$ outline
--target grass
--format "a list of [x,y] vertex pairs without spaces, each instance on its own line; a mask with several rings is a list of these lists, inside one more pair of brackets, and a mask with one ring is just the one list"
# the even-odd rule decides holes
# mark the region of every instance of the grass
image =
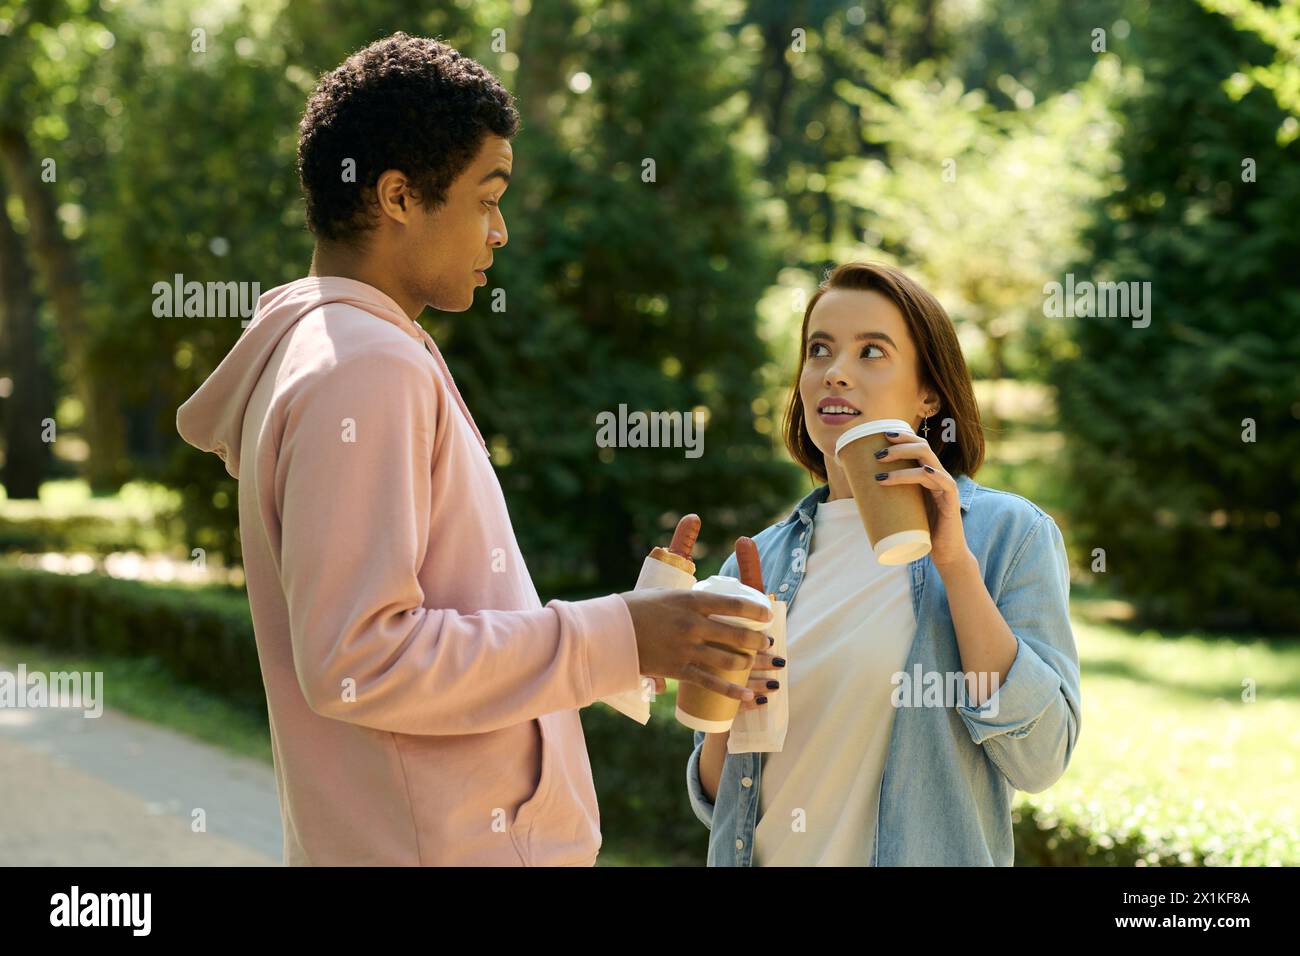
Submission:
[[1076,603],[1075,632],[1082,670],[1083,716],[1080,736],[1068,771],[1059,783],[1042,794],[1017,794],[1017,804],[1034,806],[1042,819],[1066,819],[1074,829],[1091,832],[1103,848],[1111,841],[1135,841],[1153,853],[1172,850],[1183,862],[1216,865],[1300,865],[1300,834],[1295,811],[1300,775],[1300,640],[1281,641],[1195,633],[1175,634],[1131,630],[1089,614],[1092,603],[1085,598]]

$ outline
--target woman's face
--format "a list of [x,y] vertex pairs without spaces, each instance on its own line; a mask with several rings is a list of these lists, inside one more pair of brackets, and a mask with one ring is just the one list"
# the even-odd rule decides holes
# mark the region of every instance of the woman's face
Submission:
[[804,364],[799,386],[808,433],[825,458],[828,470],[833,470],[836,439],[849,427],[876,419],[887,418],[903,419],[918,429],[924,416],[938,411],[938,393],[923,389],[917,376],[918,356],[905,319],[895,304],[875,290],[831,289],[818,300],[809,319]]

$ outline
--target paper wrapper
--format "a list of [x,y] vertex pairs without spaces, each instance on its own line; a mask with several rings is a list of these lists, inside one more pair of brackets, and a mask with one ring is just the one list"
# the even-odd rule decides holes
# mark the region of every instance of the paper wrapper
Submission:
[[[734,754],[756,752],[780,752],[783,747],[788,725],[790,685],[786,669],[755,670],[751,671],[751,677],[772,677],[781,681],[781,689],[769,695],[769,703],[752,708],[740,710],[733,721],[728,742],[728,753]],[[772,600],[773,618],[766,632],[775,640],[769,653],[777,657],[786,657],[786,621],[787,601]]]
[[[697,583],[694,576],[663,561],[647,555],[644,562],[634,590],[661,587],[689,590]],[[650,702],[654,694],[654,678],[642,676],[640,689],[621,692],[601,699],[606,704],[644,725],[650,720]]]

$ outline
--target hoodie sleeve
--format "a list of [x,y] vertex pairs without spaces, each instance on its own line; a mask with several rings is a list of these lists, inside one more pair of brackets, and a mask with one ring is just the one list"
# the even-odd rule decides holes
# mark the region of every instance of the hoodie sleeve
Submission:
[[385,731],[425,735],[456,735],[488,732],[559,710],[580,708],[610,694],[640,686],[639,661],[630,612],[618,594],[579,602],[554,601],[532,612],[485,610],[469,614],[428,606],[417,574],[429,547],[457,548],[456,540],[430,541],[433,442],[441,394],[429,370],[408,356],[384,352],[351,357],[303,386],[288,406],[276,466],[276,490],[280,524],[280,575],[286,597],[295,671],[308,706],[321,715]]

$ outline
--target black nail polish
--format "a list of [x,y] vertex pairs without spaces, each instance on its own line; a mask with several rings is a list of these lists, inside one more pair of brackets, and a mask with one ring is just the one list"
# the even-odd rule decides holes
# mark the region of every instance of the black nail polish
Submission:
[[935,473],[935,469],[927,464],[922,466],[927,472],[931,473]]
[[769,645],[769,647],[774,645],[775,641],[774,639],[775,638],[770,635],[768,635]]
[[885,433],[887,437],[897,437],[899,433],[895,431],[890,431]]
[[765,695],[761,695],[755,698],[755,703],[761,705],[768,703],[768,699]]
[[875,452],[874,458],[879,459],[884,457],[888,452],[889,448],[883,448]]
[[773,680],[769,680],[765,683],[768,689],[779,689],[780,686],[779,681]]
[[888,473],[877,473],[874,478],[878,481],[884,480],[888,475]]
[[787,664],[785,658],[775,657],[772,662],[775,667],[783,667]]

